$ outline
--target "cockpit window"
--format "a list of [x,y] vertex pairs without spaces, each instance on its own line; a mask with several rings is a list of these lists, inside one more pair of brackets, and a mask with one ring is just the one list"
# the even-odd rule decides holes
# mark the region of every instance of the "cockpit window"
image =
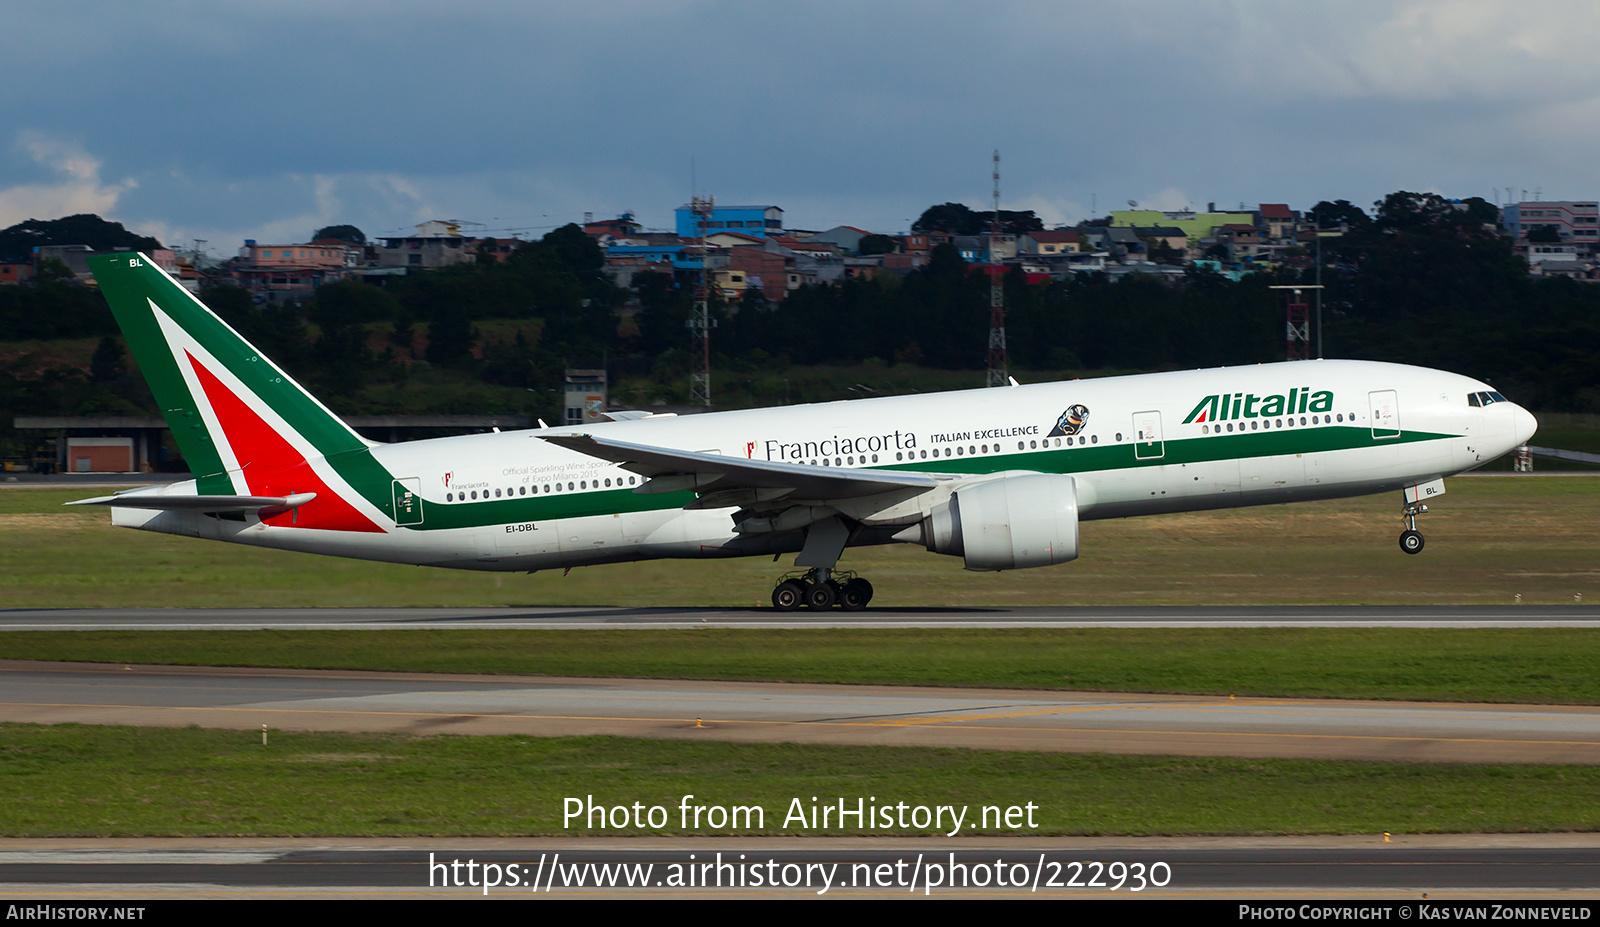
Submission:
[[1485,391],[1469,394],[1468,400],[1469,406],[1476,407],[1487,406],[1497,402],[1505,402],[1509,401],[1501,393],[1490,391]]
[[1506,398],[1501,394],[1497,392],[1490,392],[1488,395],[1493,402],[1507,402]]
[[1480,399],[1480,393],[1473,393],[1468,395],[1468,403],[1470,407],[1481,407],[1482,403]]

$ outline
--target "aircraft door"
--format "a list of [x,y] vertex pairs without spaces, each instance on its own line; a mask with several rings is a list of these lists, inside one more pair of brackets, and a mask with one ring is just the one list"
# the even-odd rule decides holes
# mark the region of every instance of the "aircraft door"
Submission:
[[394,519],[397,526],[408,526],[421,525],[424,519],[423,504],[420,494],[420,478],[405,478],[394,480],[392,486]]
[[1133,417],[1133,428],[1136,460],[1154,460],[1164,457],[1164,443],[1162,435],[1161,417],[1159,411],[1136,412]]
[[1371,417],[1371,433],[1373,439],[1394,439],[1401,435],[1397,394],[1392,390],[1369,392],[1369,405]]

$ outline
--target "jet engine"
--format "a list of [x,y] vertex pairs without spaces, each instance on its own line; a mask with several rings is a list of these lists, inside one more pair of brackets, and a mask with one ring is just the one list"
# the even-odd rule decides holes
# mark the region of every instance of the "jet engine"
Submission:
[[1038,474],[1006,477],[956,489],[947,502],[936,506],[922,524],[923,541],[929,550],[939,553],[963,556],[966,570],[993,571],[1052,565],[1076,559],[1079,551],[1079,523],[1076,484],[1071,476]]

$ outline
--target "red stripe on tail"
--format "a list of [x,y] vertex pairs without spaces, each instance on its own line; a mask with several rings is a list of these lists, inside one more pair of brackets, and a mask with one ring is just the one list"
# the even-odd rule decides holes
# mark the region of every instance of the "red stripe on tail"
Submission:
[[372,522],[326,485],[301,454],[215,376],[186,351],[186,355],[200,382],[247,482],[250,492],[255,495],[286,496],[295,493],[316,492],[316,498],[295,510],[263,519],[264,523],[276,526],[383,533],[383,529]]

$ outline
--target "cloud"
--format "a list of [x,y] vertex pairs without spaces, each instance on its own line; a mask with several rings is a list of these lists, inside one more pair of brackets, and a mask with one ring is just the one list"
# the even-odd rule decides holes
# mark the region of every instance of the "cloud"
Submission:
[[109,185],[100,180],[100,161],[73,143],[32,130],[24,130],[18,134],[14,149],[27,154],[32,160],[62,176],[57,183],[22,184],[0,190],[0,227],[6,227],[31,218],[51,219],[81,213],[105,214],[114,209],[123,192],[138,186],[132,179]]

